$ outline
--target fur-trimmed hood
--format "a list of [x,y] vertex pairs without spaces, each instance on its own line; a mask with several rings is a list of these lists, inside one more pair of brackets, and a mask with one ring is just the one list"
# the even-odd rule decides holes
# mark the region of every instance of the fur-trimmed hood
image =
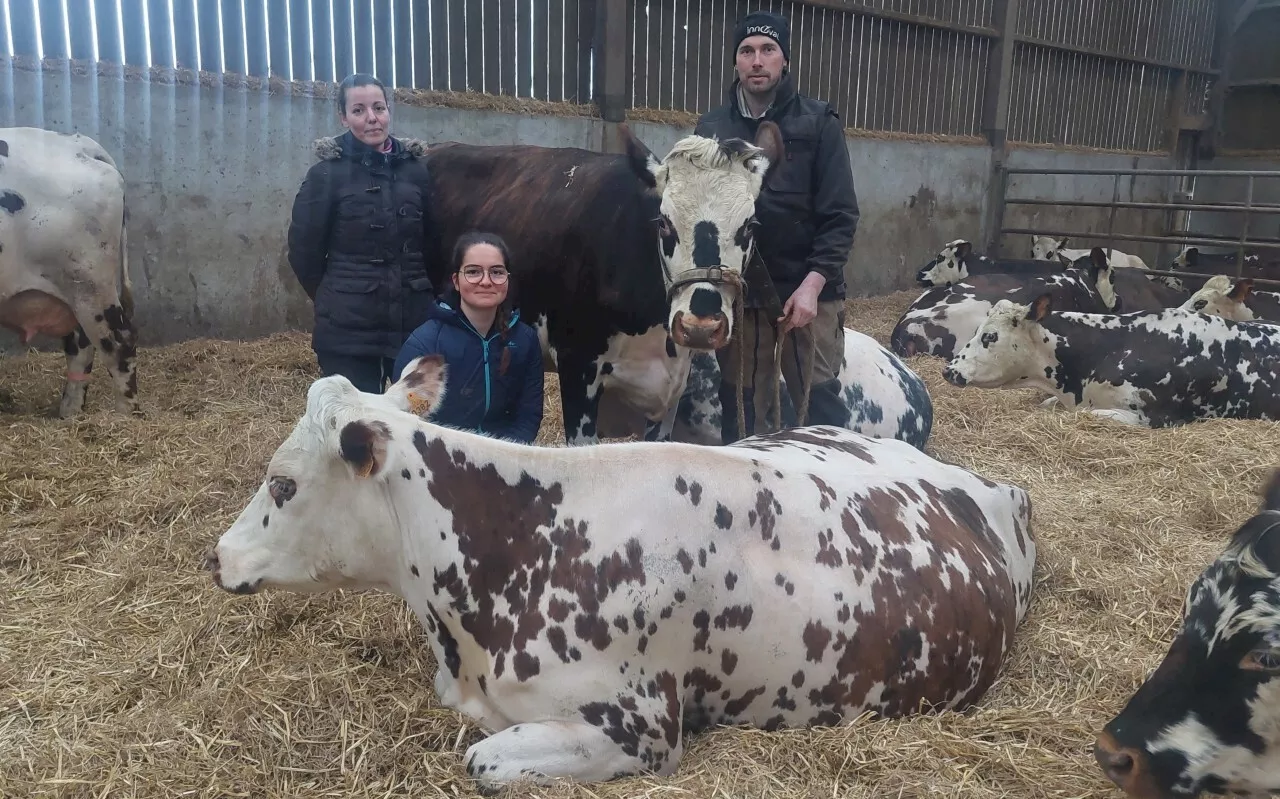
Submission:
[[[348,132],[337,136],[331,136],[316,138],[312,143],[313,151],[318,160],[336,160],[342,157],[344,153],[344,139],[355,140]],[[427,143],[418,139],[392,136],[399,145],[404,155],[415,158],[425,157],[429,147]]]

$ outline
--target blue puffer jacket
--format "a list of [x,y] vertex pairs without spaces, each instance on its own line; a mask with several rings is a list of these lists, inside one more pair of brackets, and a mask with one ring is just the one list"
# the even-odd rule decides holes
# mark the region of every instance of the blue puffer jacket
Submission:
[[441,299],[431,309],[427,320],[410,335],[398,355],[393,374],[398,377],[409,362],[424,354],[442,354],[447,364],[445,397],[442,404],[430,418],[432,422],[460,429],[466,429],[493,437],[529,443],[535,439],[542,421],[544,393],[543,358],[537,334],[529,325],[519,321],[519,311],[510,314],[506,347],[511,352],[506,374],[499,374],[502,346],[496,328],[483,338],[465,315]]

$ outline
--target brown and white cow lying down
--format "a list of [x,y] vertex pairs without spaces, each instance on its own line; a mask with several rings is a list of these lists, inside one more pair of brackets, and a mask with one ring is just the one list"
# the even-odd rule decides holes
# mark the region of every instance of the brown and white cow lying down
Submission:
[[0,326],[16,332],[24,345],[40,334],[61,337],[67,358],[67,373],[58,413],[63,418],[78,414],[82,410],[96,348],[103,352],[115,388],[117,409],[123,412],[139,412],[135,371],[136,335],[131,319],[132,303],[126,251],[124,179],[107,151],[93,139],[35,128],[0,128]]
[[932,459],[909,444],[828,427],[797,428],[720,447],[640,442],[564,448],[530,447],[433,425],[405,409],[427,414],[441,400],[444,366],[425,355],[384,395],[361,394],[343,377],[321,378],[310,386],[304,415],[270,461],[265,481],[207,558],[215,583],[226,591],[380,589],[404,598],[432,635],[439,698],[493,734],[466,752],[466,770],[487,789],[523,777],[600,781],[643,772],[671,775],[682,757],[684,734],[722,723],[765,727],[839,724],[870,709],[890,717],[917,712],[920,707],[961,708],[979,701],[997,676],[1030,600],[1036,550],[1028,492]]
[[1095,744],[1095,758],[1106,775],[1133,799],[1193,797],[1202,793],[1259,796],[1280,793],[1280,471],[1274,471],[1263,491],[1262,507],[1239,527],[1221,555],[1203,570],[1188,589],[1183,606],[1182,623],[1162,662],[1103,729]]

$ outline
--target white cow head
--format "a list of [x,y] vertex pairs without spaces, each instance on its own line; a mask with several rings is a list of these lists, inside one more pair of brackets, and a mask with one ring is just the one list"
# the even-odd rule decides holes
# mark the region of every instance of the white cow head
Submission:
[[402,468],[394,464],[393,431],[405,431],[414,420],[406,412],[424,417],[436,409],[443,398],[445,365],[440,355],[421,356],[407,366],[400,380],[384,395],[362,394],[342,375],[316,379],[308,391],[305,412],[271,459],[263,482],[230,528],[223,534],[205,561],[216,585],[232,593],[247,594],[268,588],[317,593],[338,588],[385,588],[396,571],[385,564],[395,561],[398,538],[397,521],[383,492],[373,483]]
[[943,286],[961,282],[970,275],[965,261],[972,253],[972,244],[965,240],[957,240],[949,243],[939,252],[936,257],[917,273],[917,282],[923,286]]
[[1059,251],[1064,250],[1069,239],[1056,240],[1048,236],[1032,236],[1031,259],[1051,261],[1056,259]]
[[1253,280],[1246,278],[1232,285],[1230,278],[1224,275],[1216,275],[1208,280],[1201,289],[1180,306],[1181,309],[1220,317],[1234,321],[1250,321],[1256,319],[1256,315],[1244,302],[1252,290]]
[[1046,379],[1046,372],[1055,363],[1054,346],[1057,337],[1044,330],[1039,323],[1050,312],[1051,296],[1046,292],[1029,305],[1017,304],[1005,299],[997,302],[971,340],[958,351],[944,370],[943,377],[952,385],[985,388],[1013,387]]
[[716,350],[731,341],[734,303],[740,300],[743,272],[754,241],[755,203],[766,176],[782,157],[782,136],[775,123],[765,122],[759,126],[755,144],[738,139],[720,140],[694,135],[679,140],[661,163],[643,144],[626,134],[626,147],[633,164],[642,161],[661,199],[656,228],[670,305],[668,323],[672,339],[677,344],[699,350]]

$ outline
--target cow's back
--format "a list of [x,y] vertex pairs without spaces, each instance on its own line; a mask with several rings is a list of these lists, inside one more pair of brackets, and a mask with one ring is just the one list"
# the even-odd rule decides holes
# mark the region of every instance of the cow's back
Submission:
[[[829,426],[789,429],[715,449],[738,463],[687,458],[675,478],[687,497],[698,484],[706,515],[716,520],[709,534],[683,533],[692,577],[698,577],[682,618],[692,629],[676,629],[665,646],[684,646],[693,634],[696,648],[687,673],[696,689],[685,700],[688,721],[694,730],[708,723],[754,723],[765,727],[811,723],[835,723],[868,708],[889,716],[915,712],[920,701],[952,707],[966,707],[983,695],[995,677],[1029,605],[1036,548],[1030,529],[1031,501],[1022,487],[991,482],[970,471],[935,460],[903,441],[870,438]],[[920,672],[897,654],[904,649],[931,654]],[[708,675],[720,684],[713,692],[696,690]],[[740,700],[756,691],[763,699],[743,705]]]

